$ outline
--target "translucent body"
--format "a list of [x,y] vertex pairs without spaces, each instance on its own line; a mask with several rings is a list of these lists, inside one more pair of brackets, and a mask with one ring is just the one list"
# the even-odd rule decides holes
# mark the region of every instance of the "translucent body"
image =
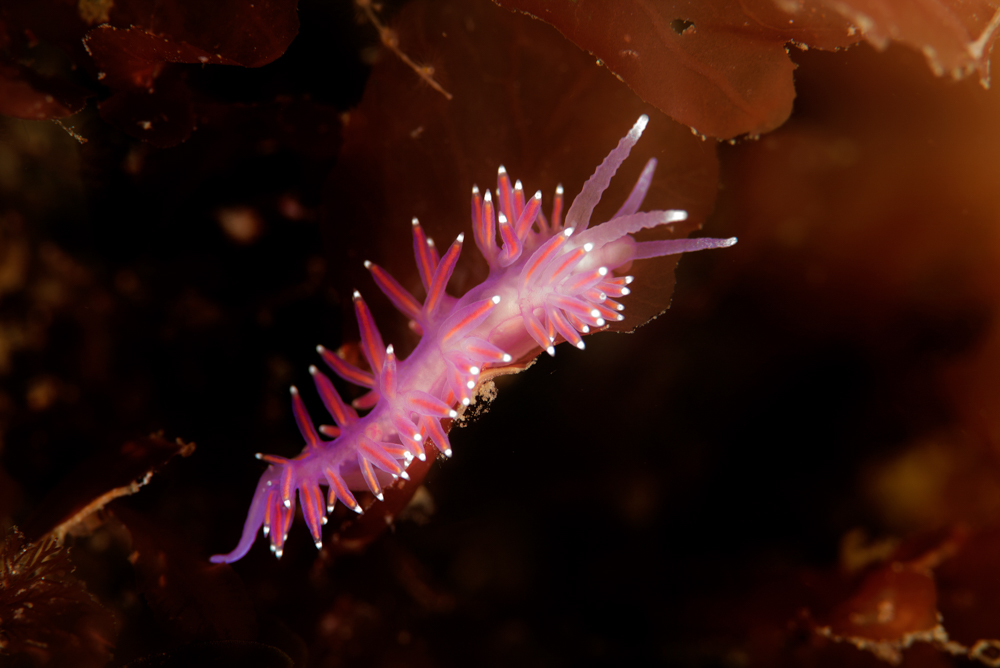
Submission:
[[[381,501],[383,486],[402,476],[413,458],[425,459],[432,448],[450,457],[452,448],[440,420],[457,416],[455,408],[472,401],[482,370],[524,358],[539,347],[551,354],[562,339],[584,349],[582,337],[620,319],[632,277],[615,275],[616,269],[632,260],[732,245],[737,239],[685,239],[636,243],[630,234],[687,218],[684,210],[638,212],[656,165],[650,159],[627,200],[611,220],[589,228],[593,208],[649,121],[643,115],[590,177],[562,220],[562,189],[557,187],[550,218],[543,216],[541,192],[526,200],[520,181],[512,184],[504,167],[499,168],[496,195],[472,188],[472,218],[475,243],[491,268],[488,278],[457,299],[444,292],[465,241],[461,234],[442,256],[414,218],[413,227],[414,255],[427,296],[421,304],[379,266],[366,263],[377,285],[422,335],[419,344],[406,360],[398,360],[391,345],[386,346],[362,297],[355,292],[354,301],[362,339],[361,348],[370,370],[355,367],[319,346],[318,351],[332,371],[348,381],[371,389],[350,407],[340,399],[328,378],[315,367],[310,368],[316,387],[336,426],[314,427],[294,386],[292,390],[293,411],[306,445],[295,459],[257,455],[270,464],[257,486],[239,544],[230,554],[212,556],[212,562],[235,562],[247,553],[261,528],[279,558],[295,513],[296,497],[317,547],[321,547],[322,526],[337,500],[361,513],[351,490],[369,490]],[[361,417],[355,408],[371,410]]]

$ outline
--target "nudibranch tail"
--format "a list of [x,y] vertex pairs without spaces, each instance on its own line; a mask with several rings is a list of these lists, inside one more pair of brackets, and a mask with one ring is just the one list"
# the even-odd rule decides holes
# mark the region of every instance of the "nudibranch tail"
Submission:
[[378,264],[364,262],[375,283],[422,338],[407,358],[399,357],[391,343],[387,346],[361,293],[352,294],[366,369],[349,362],[342,355],[318,345],[317,352],[334,375],[369,391],[349,404],[340,397],[329,378],[313,365],[309,369],[317,391],[334,424],[314,427],[296,388],[291,388],[292,411],[306,447],[293,459],[258,454],[269,465],[257,486],[239,543],[231,553],[211,557],[212,562],[233,562],[245,556],[261,529],[275,555],[281,557],[296,510],[296,499],[317,548],[322,548],[322,528],[338,501],[359,514],[363,510],[353,491],[367,491],[382,501],[384,486],[408,477],[407,468],[414,459],[425,460],[433,448],[448,458],[453,454],[444,421],[458,417],[458,407],[471,404],[485,370],[530,358],[538,348],[552,354],[561,340],[583,349],[585,336],[621,319],[633,277],[614,272],[635,260],[732,245],[737,239],[682,239],[636,242],[633,233],[687,219],[683,210],[638,212],[651,183],[657,161],[650,159],[625,202],[611,220],[590,228],[592,212],[649,121],[643,115],[590,177],[563,217],[563,188],[556,189],[549,217],[544,215],[540,190],[527,199],[521,181],[512,181],[504,166],[499,168],[495,193],[472,187],[471,208],[473,240],[491,270],[487,279],[457,298],[446,292],[463,246],[462,234],[441,255],[416,218],[412,220],[413,250],[425,296],[422,302]]

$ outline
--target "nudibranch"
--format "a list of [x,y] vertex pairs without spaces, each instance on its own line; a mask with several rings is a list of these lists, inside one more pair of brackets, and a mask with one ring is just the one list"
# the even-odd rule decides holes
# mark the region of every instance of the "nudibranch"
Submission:
[[611,180],[643,132],[649,118],[643,115],[594,172],[563,216],[563,189],[557,187],[549,217],[543,215],[541,191],[528,198],[520,181],[512,182],[503,166],[499,168],[495,193],[472,187],[472,225],[475,244],[489,265],[489,277],[458,298],[445,291],[465,241],[463,233],[441,254],[415,218],[412,222],[413,248],[426,297],[421,303],[383,268],[366,261],[373,280],[422,337],[408,358],[399,358],[391,345],[386,345],[361,294],[352,294],[367,368],[359,368],[321,345],[316,349],[326,366],[340,378],[369,390],[350,405],[339,396],[328,376],[314,366],[309,369],[318,393],[335,425],[314,426],[295,387],[290,388],[293,413],[306,447],[293,459],[258,454],[269,465],[256,488],[240,541],[231,553],[211,557],[212,562],[233,562],[246,555],[260,529],[280,559],[298,504],[317,548],[322,548],[322,528],[337,501],[360,514],[362,508],[352,492],[366,489],[381,501],[383,487],[400,478],[406,479],[410,462],[440,453],[449,458],[453,449],[441,420],[457,418],[459,409],[471,403],[484,371],[527,358],[540,348],[552,355],[561,340],[584,349],[583,336],[605,328],[608,322],[622,320],[623,298],[629,296],[632,277],[615,272],[635,260],[734,245],[736,238],[706,238],[636,241],[633,233],[687,219],[684,210],[638,212],[652,179],[656,161],[650,158],[626,201],[609,221],[591,227],[591,214]]

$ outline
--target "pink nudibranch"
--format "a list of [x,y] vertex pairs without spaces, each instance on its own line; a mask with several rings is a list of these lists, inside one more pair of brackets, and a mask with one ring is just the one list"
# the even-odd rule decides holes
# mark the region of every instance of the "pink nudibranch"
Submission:
[[[231,553],[210,557],[213,562],[235,562],[247,553],[261,528],[279,559],[295,514],[296,496],[317,548],[322,548],[322,527],[337,501],[360,513],[362,509],[351,490],[370,490],[381,502],[383,486],[407,477],[406,468],[414,458],[425,460],[431,445],[445,456],[451,456],[451,445],[440,420],[457,417],[457,408],[471,403],[484,368],[502,367],[540,348],[552,355],[562,339],[583,350],[583,336],[623,318],[621,298],[629,296],[632,277],[615,275],[615,270],[634,260],[734,245],[737,238],[636,241],[631,234],[688,218],[684,210],[638,212],[650,184],[657,161],[650,159],[623,205],[609,221],[590,227],[592,211],[649,122],[644,114],[589,178],[562,220],[563,190],[558,186],[549,218],[542,213],[540,190],[527,199],[520,180],[513,184],[503,166],[499,168],[496,195],[472,188],[472,217],[474,241],[491,268],[487,279],[456,299],[445,292],[465,240],[461,233],[442,256],[414,218],[412,227],[414,252],[426,296],[422,304],[380,266],[365,262],[376,284],[422,335],[419,343],[406,359],[397,358],[392,345],[386,346],[360,293],[353,296],[367,370],[355,366],[321,346],[316,349],[333,372],[349,382],[370,389],[350,406],[341,399],[328,377],[314,366],[309,368],[317,390],[335,425],[315,428],[295,387],[291,387],[292,410],[306,447],[293,459],[258,454],[269,465],[256,488],[240,541]],[[371,408],[362,416],[355,409]]]

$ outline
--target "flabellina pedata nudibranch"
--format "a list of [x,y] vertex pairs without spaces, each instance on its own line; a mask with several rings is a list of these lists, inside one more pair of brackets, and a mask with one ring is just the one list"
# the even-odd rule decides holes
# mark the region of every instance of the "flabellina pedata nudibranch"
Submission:
[[257,454],[269,464],[256,488],[240,541],[231,553],[211,557],[212,562],[236,562],[248,552],[261,528],[279,559],[295,514],[296,494],[306,523],[318,548],[322,546],[322,529],[337,500],[359,513],[363,511],[351,490],[368,490],[382,501],[382,487],[406,476],[407,465],[415,458],[425,460],[432,447],[447,457],[453,452],[441,419],[453,419],[473,398],[484,369],[504,366],[527,357],[539,348],[553,355],[558,342],[565,340],[583,350],[582,336],[603,329],[609,321],[619,321],[632,278],[614,272],[634,260],[734,245],[736,238],[636,241],[631,234],[688,218],[684,210],[638,212],[650,184],[657,161],[650,159],[623,205],[609,221],[590,228],[590,218],[601,196],[643,132],[648,120],[644,114],[589,178],[562,220],[563,192],[558,186],[549,218],[543,216],[541,191],[526,199],[520,180],[512,184],[504,167],[499,167],[495,201],[490,191],[472,190],[473,239],[491,269],[487,279],[456,299],[445,292],[465,239],[461,234],[441,256],[415,218],[412,225],[414,253],[426,296],[422,304],[379,265],[365,263],[376,283],[422,337],[407,359],[397,358],[392,345],[386,346],[367,306],[358,291],[352,295],[368,370],[353,365],[321,346],[316,349],[327,366],[342,379],[370,390],[350,405],[341,399],[329,378],[314,366],[309,368],[317,390],[335,425],[315,428],[295,387],[291,387],[292,410],[306,447],[293,459]]

